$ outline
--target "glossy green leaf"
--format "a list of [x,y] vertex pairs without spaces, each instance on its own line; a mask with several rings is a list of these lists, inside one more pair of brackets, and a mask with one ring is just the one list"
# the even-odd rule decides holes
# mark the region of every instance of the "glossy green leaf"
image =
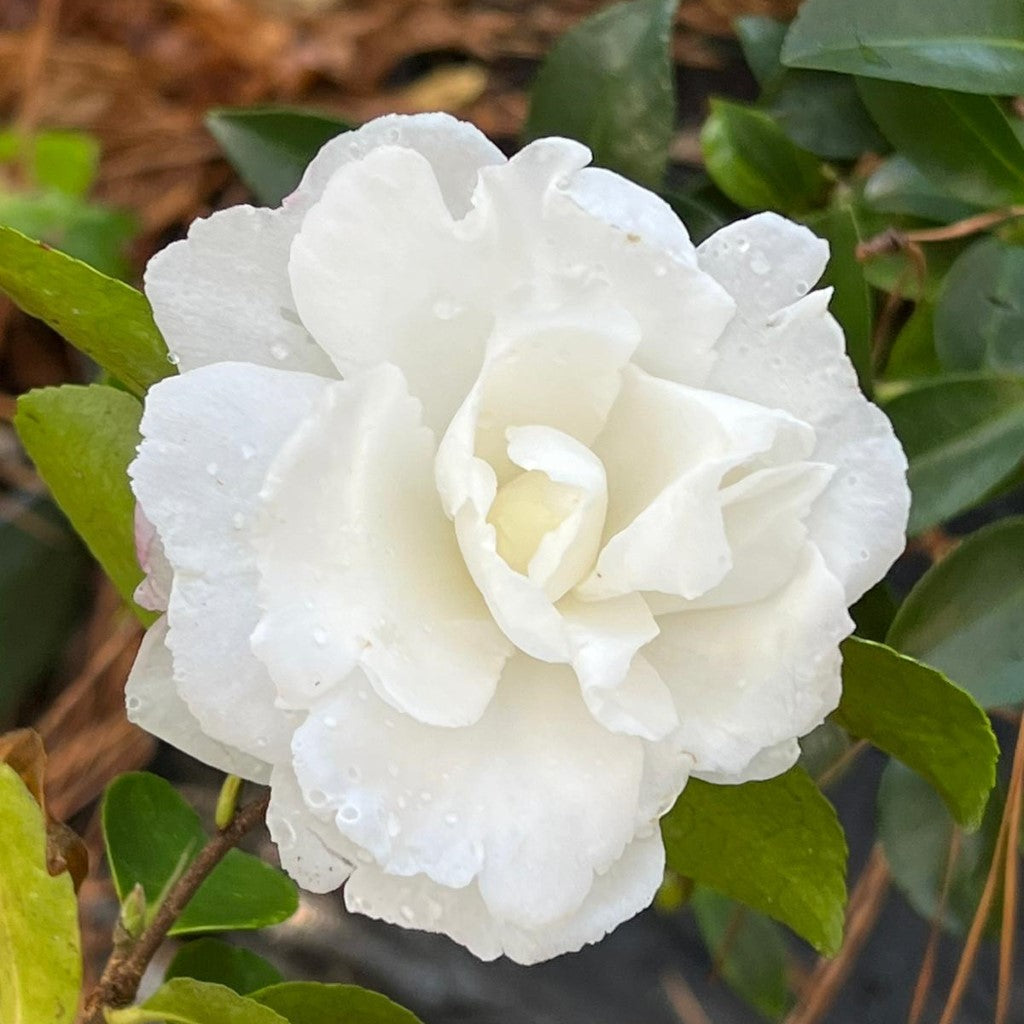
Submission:
[[[67,385],[31,391],[19,398],[15,425],[25,448],[60,506],[122,595],[129,602],[143,575],[137,561],[134,542],[134,501],[127,475],[127,467],[133,459],[140,439],[138,428],[142,410],[139,401],[121,390],[101,385],[81,386]],[[145,621],[151,621],[152,616],[137,607],[136,612]]]
[[590,146],[596,164],[616,171],[644,185],[655,187],[661,184],[675,121],[675,96],[670,48],[671,28],[678,0],[635,0],[603,9],[561,37],[544,61],[532,87],[525,133],[528,140],[548,136],[566,136]]
[[991,707],[1024,701],[1024,518],[1003,519],[972,534],[924,575],[901,605],[886,641],[892,646],[938,668],[970,692],[982,706]]
[[985,712],[966,691],[955,685],[937,670],[881,644],[852,637],[843,643],[843,695],[834,718],[852,735],[865,739],[908,766],[928,781],[943,798],[956,820],[968,830],[979,826],[994,782],[999,749]]
[[276,206],[297,187],[307,166],[322,146],[332,138],[350,129],[349,123],[332,116],[306,111],[277,108],[253,108],[249,109],[216,109],[206,115],[206,125],[239,175],[263,205]]
[[1024,148],[998,103],[993,98],[863,78],[857,81],[860,94],[870,113],[892,145],[913,163],[934,185],[954,199],[987,207],[1007,205],[1024,200]]
[[99,166],[99,144],[93,137],[82,133],[67,131],[43,131],[26,139],[14,131],[0,132],[0,163],[19,163],[26,168],[31,185],[39,189],[52,189],[72,197],[83,197],[94,182]]
[[863,200],[873,210],[884,213],[918,217],[942,223],[946,223],[966,218],[977,212],[979,207],[952,198],[922,173],[915,164],[900,153],[886,158],[864,183]]
[[384,1024],[420,1024],[419,1019],[412,1013],[380,994],[354,985],[324,984],[309,982],[286,982],[255,992],[252,998],[276,1011],[288,1020],[289,1024]]
[[994,370],[1024,374],[1024,246],[1007,244],[996,237],[987,237],[976,242],[964,251],[951,268],[938,297],[934,323],[936,352],[943,366],[951,371]]
[[908,479],[913,497],[908,530],[912,535],[943,521],[977,503],[1019,464],[1024,448],[1024,379],[980,375],[960,378],[944,378],[912,387],[884,405],[909,460]]
[[184,978],[177,978],[166,983],[140,1005],[106,1011],[107,1024],[147,1024],[152,1021],[167,1024],[294,1024],[271,1009],[235,992],[226,986]]
[[868,590],[850,609],[850,613],[856,625],[856,635],[869,640],[883,642],[896,613],[897,605],[887,584],[884,580]]
[[864,273],[863,264],[856,258],[856,251],[861,235],[853,209],[846,205],[834,205],[826,211],[808,218],[806,222],[814,232],[829,241],[830,259],[819,286],[835,289],[829,308],[844,330],[847,354],[856,369],[861,388],[869,397],[872,393],[872,353],[873,315],[871,295]]
[[[129,773],[120,776],[109,785],[102,804],[102,823],[111,873],[119,898],[123,900],[137,883],[143,887],[149,914],[155,910],[168,885],[198,853],[207,839],[197,814],[166,781],[149,773]],[[267,927],[287,919],[297,908],[297,889],[286,875],[255,857],[233,848],[199,888],[173,926],[170,935]]]
[[165,974],[165,981],[180,977],[223,985],[242,995],[247,995],[257,990],[280,982],[283,978],[277,968],[250,950],[213,938],[207,937],[188,942],[177,952]]
[[692,778],[673,808],[661,821],[668,867],[787,925],[821,951],[833,955],[841,944],[844,914],[846,842],[833,808],[803,769],[795,768],[774,779],[735,786],[713,785]]
[[733,20],[733,27],[747,63],[761,88],[766,89],[787,70],[781,61],[781,52],[788,29],[788,25],[771,17],[755,15],[744,15]]
[[141,293],[120,281],[109,278],[76,259],[27,238],[13,229],[0,227],[0,289],[27,313],[42,320],[137,394],[143,394],[150,385],[173,372],[164,342],[155,325],[149,303]]
[[87,606],[90,559],[56,507],[45,495],[18,495],[21,499],[0,522],[0,729],[9,724],[22,699],[59,658],[70,632]]
[[771,1020],[780,1020],[795,1002],[787,981],[788,956],[785,938],[779,926],[769,919],[705,887],[698,887],[690,899],[700,932],[713,962],[728,985],[744,1000]]
[[889,0],[804,0],[783,48],[783,60],[789,66],[821,69],[975,93],[1004,95],[1018,93],[1024,80],[1024,8],[1018,0],[972,0],[968,3],[951,3],[947,0],[914,0],[910,3],[894,3]]
[[13,768],[0,763],[0,820],[3,824],[3,840],[0,845],[0,1019],[5,1024],[69,1024],[75,1019],[81,981],[81,960],[76,900],[72,880],[67,872],[51,877],[46,866],[46,829],[41,809]]
[[729,221],[726,214],[700,199],[688,193],[669,191],[661,193],[661,197],[668,203],[685,226],[694,244],[699,244]]
[[889,381],[922,379],[940,375],[942,368],[935,351],[934,338],[934,307],[930,302],[924,301],[917,304],[912,314],[900,330],[893,342],[883,370],[883,376]]
[[[957,240],[930,243],[923,247],[925,263],[922,276],[919,264],[904,251],[872,257],[864,263],[864,274],[869,284],[885,292],[898,293],[901,298],[916,301],[924,300],[932,302],[936,299],[946,273],[965,247],[964,240]],[[865,233],[873,235],[873,228]]]
[[[950,846],[956,825],[942,800],[924,779],[898,762],[891,762],[884,771],[878,795],[878,836],[882,844],[894,883],[918,913],[930,921],[937,916],[950,853]],[[993,853],[1004,801],[998,792],[993,792],[979,831],[959,835],[959,853],[955,862],[945,911],[940,923],[949,930],[964,934],[969,927],[979,901]]]
[[755,108],[719,99],[711,101],[711,112],[701,132],[701,143],[707,171],[714,182],[728,197],[741,206],[753,210],[769,209],[787,213],[804,212],[819,204],[824,197],[829,182],[820,161],[813,155],[795,146],[767,114]]

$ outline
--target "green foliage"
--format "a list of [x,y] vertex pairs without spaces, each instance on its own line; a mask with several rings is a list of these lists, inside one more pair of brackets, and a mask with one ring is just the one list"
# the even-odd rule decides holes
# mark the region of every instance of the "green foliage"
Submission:
[[950,197],[944,190],[938,187],[911,161],[905,155],[897,154],[886,159],[870,176],[864,184],[863,201],[873,210],[891,214],[912,216],[939,222],[948,222],[965,218],[978,211],[977,207]]
[[155,325],[149,303],[141,293],[71,257],[32,240],[10,228],[0,227],[0,289],[27,313],[42,320],[140,396],[152,383],[175,372],[168,360],[166,346]]
[[533,84],[525,133],[528,139],[557,135],[575,139],[591,147],[595,162],[652,188],[660,185],[668,157],[668,148],[674,127],[675,98],[670,50],[671,26],[679,0],[634,0],[602,10],[562,36],[545,60]]
[[893,342],[884,370],[886,380],[910,380],[934,377],[942,372],[935,350],[934,339],[934,307],[929,301],[917,302],[912,314],[900,330]]
[[1004,802],[997,791],[989,802],[980,830],[969,834],[960,833],[943,802],[925,780],[898,762],[891,762],[884,772],[878,795],[878,832],[894,882],[918,913],[930,920],[937,917],[950,859],[952,838],[957,834],[957,849],[945,911],[940,920],[944,928],[966,934],[976,910],[994,850]]
[[83,198],[94,183],[99,165],[99,147],[95,139],[83,133],[64,131],[45,131],[26,138],[13,131],[2,131],[0,135],[0,165],[19,165],[37,188],[58,191],[70,197]]
[[821,951],[833,955],[841,945],[845,896],[846,842],[833,809],[803,769],[797,767],[771,780],[734,786],[718,786],[692,779],[672,809],[661,821],[667,861],[673,870],[784,923]]
[[959,256],[948,273],[938,298],[934,322],[936,352],[944,368],[953,371],[974,371],[987,370],[1006,371],[1024,375],[1024,246],[1007,244],[996,237],[986,237],[974,243]]
[[264,205],[275,207],[298,186],[305,168],[323,145],[332,138],[351,128],[349,124],[337,118],[312,112],[279,108],[254,108],[250,109],[218,109],[207,113],[206,125],[240,176]]
[[736,993],[770,1020],[780,1020],[793,1005],[794,1000],[787,981],[788,956],[785,938],[780,927],[768,918],[754,912],[708,888],[698,887],[690,899],[702,937],[722,977]]
[[834,718],[852,735],[870,740],[875,746],[908,765],[935,787],[958,822],[969,830],[979,826],[995,779],[995,766],[1000,752],[986,715],[972,697],[934,669],[881,644],[852,637],[843,644],[843,694]]
[[323,984],[308,982],[286,982],[255,992],[252,998],[264,1006],[269,1007],[286,1018],[289,1024],[402,1024],[421,1024],[415,1015],[380,994],[353,985]]
[[[106,791],[101,811],[108,861],[119,898],[124,900],[137,884],[144,890],[149,918],[156,911],[167,889],[201,850],[207,839],[197,814],[164,779],[147,773],[127,773],[114,780]],[[286,875],[255,857],[236,849],[230,850],[193,896],[170,931],[171,935],[265,927],[286,920],[297,908],[297,889]]]
[[968,92],[999,95],[1019,93],[1024,76],[1024,9],[1018,0],[972,0],[968,3],[951,3],[946,0],[914,0],[909,4],[888,0],[805,0],[787,37],[781,58],[788,66],[815,68]]
[[938,187],[954,199],[986,207],[1002,206],[1024,201],[1024,151],[1022,143],[999,104],[992,98],[865,78],[857,80],[860,94],[872,116],[892,145]]
[[[19,398],[15,425],[26,450],[61,508],[109,576],[124,599],[129,602],[143,575],[136,558],[134,542],[134,500],[126,474],[139,440],[140,403],[128,393],[102,385],[64,386],[34,390]],[[147,622],[153,617],[136,607],[137,614]]]
[[976,504],[1018,465],[1024,445],[1024,379],[981,375],[943,378],[918,385],[898,395],[884,406],[908,455],[909,465],[908,479],[912,493],[909,533],[916,534]]
[[1024,701],[1024,567],[1024,517],[1003,520],[978,531],[924,575],[901,606],[889,634],[887,643],[938,668],[963,686],[985,708]]
[[71,876],[65,872],[52,877],[47,870],[45,825],[42,811],[17,773],[10,766],[0,763],[0,820],[3,824],[3,840],[0,844],[0,1020],[7,1024],[68,1024],[75,1019],[81,979],[81,962],[76,903]]
[[216,938],[206,937],[186,943],[176,954],[165,974],[165,981],[180,977],[223,985],[242,995],[247,995],[259,989],[279,983],[282,979],[280,972],[271,964],[256,954],[244,948],[232,945]]
[[152,1021],[167,1024],[292,1024],[288,1020],[271,1009],[235,992],[226,986],[184,978],[177,978],[168,982],[140,1005],[105,1012],[108,1024],[147,1024]]
[[53,503],[44,496],[26,497],[24,503],[11,516],[0,521],[0,655],[2,659],[2,685],[0,689],[0,727],[10,722],[21,700],[32,685],[52,666],[84,607],[87,592],[84,586],[89,563],[83,548]]
[[751,210],[769,209],[791,214],[802,213],[818,205],[824,197],[829,181],[819,160],[812,154],[795,146],[766,112],[745,105],[718,99],[712,101],[710,113],[701,133],[701,144],[708,174],[719,188],[737,204]]

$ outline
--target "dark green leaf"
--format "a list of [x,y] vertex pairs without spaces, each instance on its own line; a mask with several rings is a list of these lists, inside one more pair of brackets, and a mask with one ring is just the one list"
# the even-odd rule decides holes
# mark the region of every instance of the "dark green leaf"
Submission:
[[71,876],[66,871],[51,877],[46,863],[46,830],[42,811],[14,768],[0,763],[0,820],[3,824],[3,840],[0,844],[0,977],[0,1019],[6,1024],[69,1024],[75,1019],[81,979],[81,960],[76,900]]
[[1024,374],[1024,246],[1009,245],[994,236],[976,242],[963,252],[953,265],[940,292],[935,312],[935,346],[938,357],[945,368],[955,371],[1000,370]]
[[787,982],[788,958],[785,938],[780,928],[770,919],[736,903],[711,889],[698,886],[691,899],[699,929],[713,961],[727,984],[748,1003],[772,1020],[780,1020],[792,1006],[794,999]]
[[916,386],[884,405],[909,458],[908,479],[913,497],[908,530],[912,535],[943,521],[977,503],[1018,465],[1024,451],[1024,379],[980,375],[960,378],[946,378]]
[[917,304],[912,314],[896,336],[884,368],[885,380],[911,380],[937,376],[943,371],[935,351],[933,326],[934,308],[930,302],[924,301]]
[[337,118],[312,112],[279,108],[253,108],[249,109],[218,109],[207,113],[206,125],[243,181],[251,188],[260,202],[268,206],[276,206],[297,187],[308,164],[326,142],[350,128],[349,124]]
[[734,786],[713,785],[692,779],[670,812],[661,821],[668,865],[675,871],[786,924],[822,952],[833,955],[841,945],[845,896],[846,842],[833,809],[803,769],[797,767],[771,780]]
[[998,103],[993,98],[863,78],[857,81],[861,96],[872,116],[890,142],[942,191],[963,202],[987,207],[1009,205],[1024,199],[1024,148]]
[[543,63],[532,88],[525,134],[528,140],[548,136],[567,136],[590,146],[596,163],[653,188],[661,184],[675,119],[675,97],[670,49],[671,26],[679,0],[635,0],[600,11],[561,37]]
[[959,823],[969,830],[979,826],[995,780],[995,766],[1000,752],[986,714],[970,695],[934,669],[880,644],[852,637],[843,643],[843,695],[835,716],[840,725],[855,736],[863,738],[910,767],[933,785]]
[[257,990],[280,982],[283,978],[277,968],[250,950],[229,944],[218,939],[206,937],[189,942],[178,951],[165,974],[165,982],[179,976],[223,985],[242,995],[247,995]]
[[807,219],[807,226],[830,243],[830,259],[819,286],[835,288],[829,308],[844,330],[847,353],[857,372],[861,388],[869,398],[872,393],[872,380],[871,353],[873,326],[871,295],[864,274],[863,264],[856,258],[856,249],[861,237],[853,209],[846,205],[836,205]]
[[978,212],[978,207],[952,198],[943,190],[935,185],[905,156],[897,154],[888,158],[873,172],[864,185],[863,196],[865,203],[873,210],[884,213],[913,216],[943,223],[959,220]]
[[173,373],[164,342],[155,325],[149,303],[141,293],[121,282],[105,276],[82,262],[25,237],[13,229],[0,227],[0,288],[27,313],[42,320],[136,393],[142,395],[152,383]]
[[1000,521],[974,533],[922,577],[901,606],[887,639],[889,644],[940,669],[966,689],[986,708],[1024,701],[1024,517]]
[[[925,780],[898,762],[892,762],[885,768],[878,796],[879,819],[878,832],[894,882],[918,913],[930,921],[937,916],[950,854],[950,844],[957,827],[941,799]],[[947,929],[962,933],[967,931],[978,904],[994,849],[1003,802],[997,791],[990,800],[981,828],[976,833],[960,834],[958,855],[954,865],[946,908],[940,923]]]
[[[87,387],[67,385],[31,391],[19,398],[15,424],[24,446],[61,508],[114,583],[122,597],[129,602],[143,575],[136,559],[134,539],[134,499],[129,486],[126,467],[133,460],[139,439],[138,426],[142,411],[140,403],[128,393],[106,386],[92,385]],[[147,622],[153,617],[137,608],[137,614]]]
[[781,61],[781,52],[788,29],[788,25],[768,16],[747,15],[734,19],[733,26],[747,63],[761,88],[766,89],[786,71]]
[[701,143],[708,173],[717,186],[732,200],[745,208],[755,210],[768,209],[789,213],[803,212],[817,205],[824,197],[828,184],[822,165],[816,157],[794,145],[767,114],[754,108],[719,99],[711,101],[711,112],[702,130]]
[[[885,292],[896,293],[902,298],[918,301],[923,300],[934,301],[949,268],[966,246],[962,239],[931,243],[923,247],[925,266],[922,280],[920,265],[904,251],[872,257],[864,263],[864,273],[869,284]],[[867,230],[867,234],[872,234],[874,230]]]
[[887,585],[883,580],[867,591],[849,611],[856,624],[856,635],[866,639],[883,642],[896,613],[897,606]]
[[[120,899],[124,900],[137,883],[143,888],[150,914],[155,910],[168,885],[196,855],[207,840],[198,816],[164,779],[147,773],[126,773],[110,784],[103,800],[102,819],[110,871]],[[224,930],[261,928],[288,919],[297,907],[297,892],[293,883],[283,874],[257,858],[236,849],[229,852],[195,893],[169,933],[173,935]]]
[[85,607],[88,595],[86,576],[91,562],[53,503],[44,496],[25,497],[0,523],[0,705],[0,729],[9,724],[21,700],[44,672],[51,668],[63,650],[66,639]]
[[782,58],[787,65],[828,70],[984,94],[1012,94],[1019,92],[1024,76],[1024,9],[1018,0],[971,0],[960,5],[943,0],[914,0],[910,3],[893,3],[889,0],[805,0],[786,40]]
[[183,978],[177,978],[168,982],[140,1005],[105,1012],[108,1024],[147,1024],[151,1022],[164,1022],[168,1024],[294,1024],[273,1010],[237,993],[225,986]]
[[384,1024],[420,1024],[419,1019],[412,1013],[378,993],[354,985],[324,984],[309,982],[286,982],[256,992],[252,998],[284,1015],[290,1024]]
[[716,209],[710,204],[688,193],[680,192],[663,192],[661,195],[684,224],[694,244],[699,244],[716,231],[728,223],[728,217],[721,211]]

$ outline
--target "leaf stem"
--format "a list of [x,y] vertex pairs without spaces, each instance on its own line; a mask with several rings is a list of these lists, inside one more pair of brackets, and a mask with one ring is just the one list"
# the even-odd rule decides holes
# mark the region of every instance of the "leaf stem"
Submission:
[[135,998],[143,973],[178,917],[197,890],[225,855],[249,832],[264,820],[269,800],[269,793],[243,807],[224,828],[211,838],[168,891],[153,918],[136,941],[127,949],[113,952],[99,982],[86,1001],[80,1024],[104,1024],[104,1009],[126,1006]]

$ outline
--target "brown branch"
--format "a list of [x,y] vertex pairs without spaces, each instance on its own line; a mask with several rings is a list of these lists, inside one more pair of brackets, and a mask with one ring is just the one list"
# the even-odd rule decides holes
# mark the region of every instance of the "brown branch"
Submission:
[[122,952],[115,950],[108,962],[99,983],[87,999],[81,1024],[104,1024],[104,1009],[126,1006],[135,998],[144,971],[191,898],[224,856],[250,831],[264,820],[269,800],[268,794],[242,808],[227,827],[211,838],[170,889],[151,922],[134,943]]
[[905,231],[894,228],[890,228],[860,243],[856,249],[857,260],[864,261],[880,255],[891,254],[905,250],[911,245],[915,244],[953,240],[981,232],[1010,220],[1024,216],[1024,205],[1017,205],[976,215],[943,227]]

